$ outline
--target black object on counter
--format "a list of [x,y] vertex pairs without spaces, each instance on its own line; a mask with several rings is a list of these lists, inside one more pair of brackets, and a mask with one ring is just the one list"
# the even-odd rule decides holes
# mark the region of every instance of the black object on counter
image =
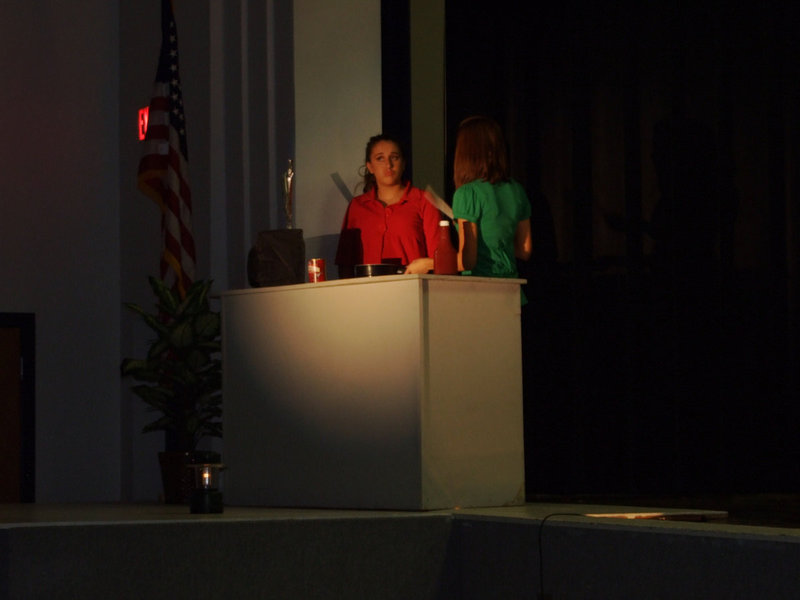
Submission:
[[305,248],[302,229],[284,229],[259,232],[256,243],[251,249],[248,255],[247,264],[248,282],[253,287],[262,287],[306,283],[306,273]]
[[354,273],[356,277],[367,277],[402,274],[405,272],[405,266],[396,264],[378,263],[380,264],[364,264],[356,265],[355,268]]

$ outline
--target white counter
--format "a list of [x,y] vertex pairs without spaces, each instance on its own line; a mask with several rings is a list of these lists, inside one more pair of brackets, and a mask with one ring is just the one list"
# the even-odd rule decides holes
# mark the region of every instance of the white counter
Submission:
[[428,275],[398,275],[232,291],[222,294],[225,504],[240,505],[346,508],[417,509],[513,505],[524,503],[524,485],[520,319],[520,280]]

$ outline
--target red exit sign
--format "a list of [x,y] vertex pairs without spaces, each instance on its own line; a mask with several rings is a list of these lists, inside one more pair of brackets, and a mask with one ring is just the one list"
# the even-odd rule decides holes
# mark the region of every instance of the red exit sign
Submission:
[[149,112],[149,107],[145,107],[138,110],[138,140],[144,140],[146,134],[148,122]]

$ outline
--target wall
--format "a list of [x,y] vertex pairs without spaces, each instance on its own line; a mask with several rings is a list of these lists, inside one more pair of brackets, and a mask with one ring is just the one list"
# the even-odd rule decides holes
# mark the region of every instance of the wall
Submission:
[[414,160],[414,184],[423,189],[429,184],[440,196],[445,197],[445,181],[448,177],[445,168],[446,143],[445,138],[445,91],[444,86],[445,72],[445,0],[411,0],[410,4],[411,74],[412,133],[412,156]]
[[117,499],[120,485],[119,382],[118,374],[120,299],[119,187],[117,103],[118,16],[117,3],[104,0],[85,0],[76,19],[74,6],[64,3],[9,0],[0,4],[0,77],[4,83],[0,103],[0,126],[7,141],[0,150],[0,311],[36,313],[36,497],[39,502]]
[[[151,416],[118,378],[120,357],[142,355],[149,339],[147,330],[121,306],[124,300],[153,306],[146,278],[158,271],[159,210],[134,187],[140,149],[136,134],[136,111],[149,102],[160,43],[159,2],[85,0],[78,9],[53,2],[31,3],[14,0],[0,5],[1,43],[0,74],[5,82],[0,122],[9,142],[3,146],[0,204],[0,312],[36,312],[36,500],[41,502],[155,500],[160,489],[156,453],[163,446],[162,435],[139,433]],[[354,188],[366,138],[380,129],[380,4],[350,0],[332,6],[321,0],[301,0],[293,4],[268,0],[225,2],[174,0],[189,143],[189,165],[194,207],[193,231],[198,250],[198,277],[212,277],[217,290],[246,286],[246,254],[258,230],[282,227],[280,175],[288,157],[295,156],[297,175],[295,226],[305,230],[308,253],[333,258],[336,236],[347,203],[329,176],[336,171]],[[292,13],[301,15],[292,30]]]
[[[304,230],[308,254],[327,256],[332,264],[335,242],[346,204],[328,174],[339,171],[354,187],[366,137],[380,126],[380,34],[342,36],[342,31],[379,32],[379,7],[364,0],[337,3],[335,9],[322,0],[290,3],[273,0],[240,0],[233,2],[174,0],[174,10],[178,29],[181,73],[187,122],[194,230],[198,253],[198,277],[212,277],[215,292],[246,287],[246,256],[259,231],[285,227],[281,177],[289,158],[295,159],[296,181],[294,226]],[[140,148],[124,128],[120,149],[122,207],[123,299],[152,304],[145,277],[156,272],[158,256],[158,210],[134,187]],[[144,11],[137,0],[121,0],[121,121],[134,117],[138,108],[148,102],[159,46],[159,14],[157,1]],[[160,489],[155,453],[163,446],[162,435],[139,433],[149,417],[140,401],[123,388],[122,457],[124,476],[122,498],[136,501],[156,499]],[[141,355],[146,349],[147,331],[130,314],[122,313],[122,355]],[[224,442],[211,444],[224,452]]]
[[320,256],[328,260],[329,277],[335,277],[333,263],[338,235],[347,202],[330,175],[338,173],[352,193],[360,180],[358,170],[364,161],[364,149],[368,138],[381,131],[381,90],[380,3],[367,0],[347,0],[331,3],[320,0],[295,0],[294,7],[295,71],[296,211],[296,226],[304,230],[307,257]]
[[[218,158],[238,154],[239,150],[224,147],[229,138],[222,136],[211,142],[225,113],[226,103],[215,105],[219,118],[211,118],[214,101],[224,93],[226,72],[223,13],[211,10],[218,4],[205,1],[173,0],[177,28],[181,78],[186,118],[189,178],[192,197],[192,229],[197,252],[196,278],[211,278],[225,286],[228,280],[227,256],[228,230],[239,214],[230,209],[225,187],[226,163]],[[137,172],[142,150],[136,128],[138,110],[150,102],[161,42],[160,1],[120,0],[119,37],[119,186],[121,202],[119,227],[121,251],[121,301],[137,303],[149,309],[154,308],[154,298],[147,281],[149,275],[159,275],[160,231],[160,213],[157,205],[138,190],[136,183]],[[129,501],[155,501],[161,490],[157,453],[164,448],[164,438],[161,432],[142,434],[142,427],[156,418],[129,389],[130,381],[120,381],[119,388],[121,411],[120,427],[121,445],[120,459],[122,476],[120,497]],[[152,334],[133,313],[123,310],[120,321],[121,338],[118,357],[144,356]],[[232,3],[228,12],[238,16],[238,3]],[[222,194],[214,194],[215,187],[222,180]],[[234,49],[239,50],[239,40],[233,40]]]

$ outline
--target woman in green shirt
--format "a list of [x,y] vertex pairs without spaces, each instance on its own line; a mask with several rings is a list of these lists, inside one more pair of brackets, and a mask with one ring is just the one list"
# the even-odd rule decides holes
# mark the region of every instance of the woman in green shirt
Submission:
[[532,250],[531,227],[530,223],[531,207],[523,187],[510,177],[505,142],[500,126],[489,117],[475,116],[462,121],[457,133],[454,163],[454,181],[456,188],[453,199],[453,214],[458,223],[459,239],[458,259],[459,269],[475,276],[517,278],[518,274],[516,259],[529,260]]

